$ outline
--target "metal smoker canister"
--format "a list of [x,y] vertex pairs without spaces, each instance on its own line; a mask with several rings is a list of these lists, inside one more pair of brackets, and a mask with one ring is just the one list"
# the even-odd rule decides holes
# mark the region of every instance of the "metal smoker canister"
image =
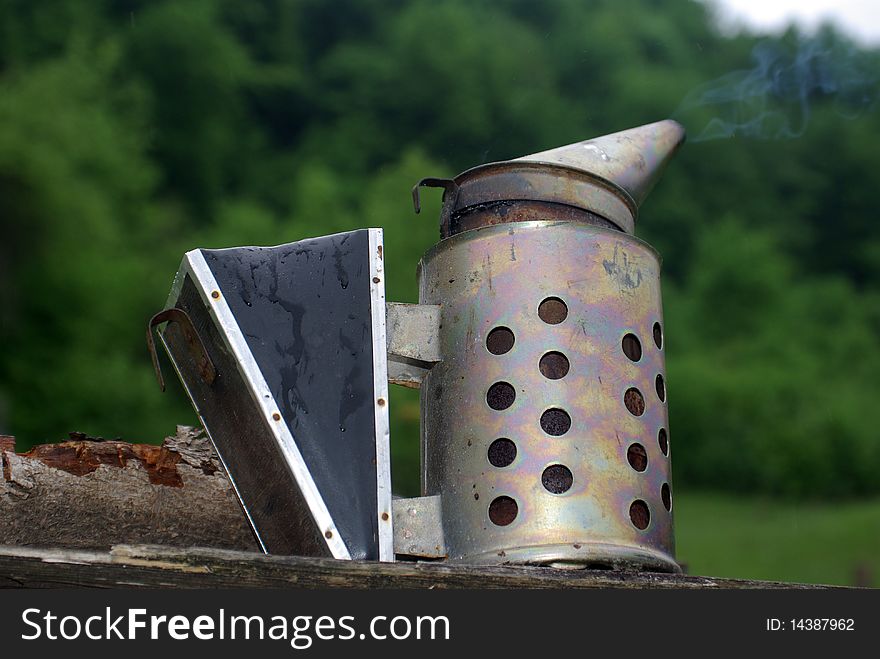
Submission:
[[562,566],[625,567],[678,572],[674,556],[672,499],[659,256],[651,246],[633,236],[637,210],[685,133],[676,122],[664,121],[514,160],[475,167],[450,180],[426,179],[420,184],[445,187],[440,242],[425,254],[419,265],[420,304],[441,305],[440,339],[443,360],[430,370],[422,384],[422,488],[425,495],[442,494],[442,521],[449,558],[474,563],[532,563]]

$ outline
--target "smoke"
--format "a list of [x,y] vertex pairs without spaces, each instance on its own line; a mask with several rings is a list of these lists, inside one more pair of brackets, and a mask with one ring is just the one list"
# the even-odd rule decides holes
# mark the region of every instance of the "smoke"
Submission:
[[759,42],[751,52],[754,68],[732,72],[696,88],[686,96],[673,116],[689,128],[689,141],[696,142],[737,136],[760,139],[783,139],[800,137],[809,125],[812,105],[816,103],[829,104],[840,117],[852,119],[873,108],[878,98],[878,82],[880,75],[875,54],[857,49],[854,45],[838,36],[818,36],[802,38],[793,44],[770,40]]

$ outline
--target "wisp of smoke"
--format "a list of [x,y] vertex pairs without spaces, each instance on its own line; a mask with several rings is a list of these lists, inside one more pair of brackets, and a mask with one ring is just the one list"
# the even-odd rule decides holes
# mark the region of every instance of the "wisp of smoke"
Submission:
[[803,134],[809,124],[811,104],[821,98],[832,103],[836,112],[847,118],[854,118],[873,107],[878,99],[877,83],[880,76],[875,65],[872,71],[867,54],[840,38],[826,39],[817,36],[800,40],[796,45],[787,47],[782,42],[770,40],[759,42],[752,51],[753,69],[732,72],[690,91],[672,116],[686,125],[695,125],[691,115],[701,117],[702,131],[689,130],[689,141],[694,142],[737,136],[762,139],[781,139],[798,137]]

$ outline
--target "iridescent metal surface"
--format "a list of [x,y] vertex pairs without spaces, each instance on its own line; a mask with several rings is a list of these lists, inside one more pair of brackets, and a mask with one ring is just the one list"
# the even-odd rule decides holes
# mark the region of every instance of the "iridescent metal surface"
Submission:
[[617,185],[635,202],[636,206],[640,206],[659,179],[669,161],[685,139],[685,129],[676,121],[667,119],[522,157],[513,162],[536,162],[553,164],[591,173]]
[[442,494],[443,526],[449,559],[480,563],[508,562],[579,566],[587,565],[675,571],[668,432],[658,255],[650,246],[626,233],[579,222],[528,221],[495,225],[461,233],[438,244],[423,257],[419,267],[420,303],[441,305],[441,360],[422,382],[423,495]]

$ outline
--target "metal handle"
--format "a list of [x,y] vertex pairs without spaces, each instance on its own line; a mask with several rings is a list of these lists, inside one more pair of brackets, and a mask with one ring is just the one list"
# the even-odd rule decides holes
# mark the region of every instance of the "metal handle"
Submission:
[[159,312],[150,319],[146,332],[147,345],[161,390],[165,392],[165,384],[158,358],[153,335],[153,331],[156,326],[165,322],[176,322],[180,327],[190,355],[196,363],[200,376],[206,384],[211,385],[216,378],[217,372],[189,316],[183,309],[171,308]]
[[412,189],[412,194],[414,209],[416,214],[420,213],[421,207],[419,189],[421,187],[438,187],[444,189],[443,202],[447,202],[447,196],[450,196],[451,205],[454,206],[459,191],[459,187],[453,179],[427,177],[420,180]]

